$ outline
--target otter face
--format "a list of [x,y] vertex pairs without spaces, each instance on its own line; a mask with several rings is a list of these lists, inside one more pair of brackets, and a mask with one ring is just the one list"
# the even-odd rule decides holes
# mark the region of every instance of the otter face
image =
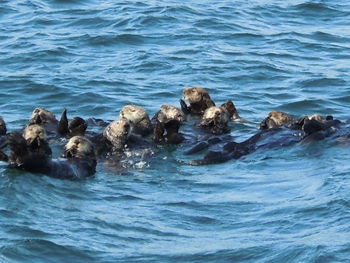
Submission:
[[120,114],[120,118],[125,119],[126,119],[132,124],[133,128],[133,132],[143,135],[145,135],[150,131],[151,127],[151,122],[149,116],[146,111],[142,107],[135,105],[126,105],[121,109]]
[[105,138],[112,143],[115,148],[119,149],[123,148],[127,141],[131,133],[131,127],[130,122],[126,119],[122,119],[114,121],[107,126],[104,131],[103,134]]
[[204,88],[196,87],[191,87],[183,90],[183,95],[184,99],[188,101],[190,104],[202,102],[204,98],[208,98],[210,97],[208,93]]
[[135,105],[127,105],[123,107],[120,112],[120,118],[124,118],[136,124],[145,119],[148,119],[149,121],[149,117],[146,111],[142,107]]
[[213,106],[207,109],[206,109],[202,117],[202,121],[197,126],[202,128],[209,129],[210,132],[214,134],[221,134],[229,132],[230,130],[228,126],[228,121],[229,123],[230,117],[229,112],[227,111],[225,107],[219,107]]
[[157,115],[158,115],[157,118],[159,122],[163,123],[167,123],[171,121],[177,121],[181,123],[184,122],[184,114],[181,110],[176,107],[169,105],[162,105],[160,110]]
[[271,111],[268,115],[268,117],[264,119],[260,125],[261,130],[262,129],[277,128],[290,123],[293,121],[293,117],[290,115],[286,113],[278,111]]
[[221,107],[212,106],[206,110],[205,111],[203,115],[202,120],[207,121],[213,121],[216,123],[227,124],[229,121],[230,117],[228,112],[225,108]]
[[27,125],[23,133],[23,137],[24,137],[26,141],[30,143],[38,139],[42,140],[46,140],[47,136],[45,130],[42,126],[35,124]]
[[308,116],[309,121],[310,120],[316,120],[321,122],[326,121],[326,117],[322,116],[318,114],[314,114],[310,116]]
[[6,125],[4,120],[2,120],[4,119],[0,117],[0,135],[5,135],[7,131]]
[[72,136],[73,135],[84,135],[85,132],[88,126],[85,120],[79,117],[74,117],[73,119],[69,121],[68,128]]
[[35,124],[40,124],[51,123],[57,121],[54,114],[51,112],[43,108],[35,108],[32,113],[31,120],[30,118],[30,123]]
[[80,136],[73,136],[68,142],[65,146],[64,157],[68,158],[72,158],[74,157],[78,158],[89,157],[94,157],[94,149],[92,144],[86,137]]

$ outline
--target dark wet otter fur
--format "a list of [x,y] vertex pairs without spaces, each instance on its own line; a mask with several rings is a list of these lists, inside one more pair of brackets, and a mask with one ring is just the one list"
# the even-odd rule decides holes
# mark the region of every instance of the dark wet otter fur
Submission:
[[180,126],[184,120],[184,116],[183,112],[179,109],[173,106],[169,105],[162,105],[160,110],[155,114],[152,120],[154,126],[153,141],[158,144],[162,143],[177,144],[181,143],[184,139],[184,137],[179,131]]
[[6,134],[7,133],[7,129],[6,124],[3,118],[0,117],[0,136],[2,136]]
[[[241,157],[256,151],[259,149],[272,149],[290,146],[297,143],[303,143],[303,144],[321,140],[334,134],[342,123],[338,120],[334,120],[329,116],[322,120],[318,120],[315,118],[305,117],[298,119],[298,127],[300,127],[300,132],[297,132],[293,129],[286,127],[281,127],[265,129],[259,131],[254,135],[245,141],[238,143],[233,141],[225,142],[221,150],[208,150],[202,159],[190,161],[189,164],[194,165],[200,165],[220,163],[233,159],[237,159]],[[208,144],[202,143],[187,151],[186,154],[193,154],[203,149],[208,148]]]
[[61,116],[60,121],[59,121],[57,130],[60,135],[70,137],[68,138],[75,136],[84,136],[88,126],[87,122],[82,118],[80,117],[74,117],[73,119],[69,120],[68,121],[67,115],[67,111],[65,108]]
[[6,145],[6,136],[5,136],[7,132],[7,129],[6,124],[3,118],[0,117],[0,149],[4,148]]
[[323,116],[316,114],[309,116],[305,116],[298,119],[296,119],[291,115],[284,112],[276,111],[271,111],[268,115],[260,124],[260,129],[262,130],[274,128],[286,127],[297,130],[304,129],[303,127],[305,120],[310,121],[315,125],[318,123],[318,124],[322,126],[323,122],[326,126],[329,125],[329,121],[333,120],[333,116]]
[[40,173],[52,177],[63,179],[69,179],[74,180],[86,178],[94,174],[96,166],[96,160],[92,144],[84,137],[80,136],[75,136],[70,139],[66,145],[64,153],[62,155],[63,159],[53,159],[48,155],[42,152],[34,151],[28,147],[27,142],[21,134],[17,132],[14,132],[8,135],[9,146],[11,150],[11,154],[8,160],[11,168],[21,169],[33,173]]

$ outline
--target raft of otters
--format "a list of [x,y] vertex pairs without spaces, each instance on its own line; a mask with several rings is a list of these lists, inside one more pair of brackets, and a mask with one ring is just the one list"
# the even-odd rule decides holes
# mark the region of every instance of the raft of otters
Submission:
[[[11,169],[19,169],[34,173],[44,174],[52,177],[66,179],[82,179],[93,175],[96,170],[97,161],[105,162],[107,160],[116,163],[123,158],[128,158],[128,153],[142,149],[155,149],[158,144],[183,144],[185,149],[184,155],[204,153],[201,159],[182,162],[191,165],[202,165],[220,163],[239,158],[261,149],[269,149],[283,147],[302,142],[306,143],[323,139],[327,137],[349,137],[347,132],[348,122],[342,122],[330,116],[313,115],[296,118],[284,112],[273,111],[260,123],[259,128],[253,136],[241,142],[236,142],[230,135],[229,121],[253,123],[241,118],[231,99],[220,106],[216,105],[204,88],[192,87],[183,90],[183,97],[180,101],[180,108],[169,105],[162,105],[157,113],[150,119],[148,114],[142,107],[135,105],[126,105],[121,110],[118,119],[110,122],[99,119],[92,118],[85,120],[80,117],[75,117],[69,120],[65,108],[59,120],[49,111],[43,108],[36,108],[22,131],[7,132],[5,121],[0,117],[0,161],[7,162],[6,166]],[[195,120],[194,133],[200,134],[200,139],[194,139],[190,136],[186,136],[180,132],[182,123],[191,118]],[[57,144],[68,139],[60,158],[52,158],[52,152],[50,144]],[[218,150],[212,150],[213,146],[222,146]],[[87,130],[88,126],[92,126],[95,130]]]

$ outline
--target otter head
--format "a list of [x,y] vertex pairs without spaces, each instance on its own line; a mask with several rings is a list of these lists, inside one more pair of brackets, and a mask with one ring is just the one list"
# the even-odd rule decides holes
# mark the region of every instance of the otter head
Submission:
[[309,121],[310,120],[314,120],[318,121],[323,122],[327,120],[327,117],[319,115],[320,114],[315,114],[308,116]]
[[35,145],[39,147],[42,141],[46,141],[47,137],[47,135],[45,129],[41,126],[36,124],[32,124],[27,126],[26,126],[23,133],[23,136],[27,142],[28,145],[32,145],[33,146]]
[[293,121],[293,117],[290,115],[286,113],[278,111],[271,111],[268,115],[268,117],[263,120],[260,125],[260,129],[265,129],[276,128],[289,124]]
[[131,133],[131,126],[130,122],[126,119],[120,119],[115,121],[114,121],[108,125],[105,129],[103,133],[104,137],[112,144],[115,149],[115,150],[119,150],[123,149]]
[[66,158],[85,158],[89,157],[91,158],[95,158],[94,149],[93,145],[92,144],[86,137],[82,136],[73,136],[68,142],[65,146],[64,154],[63,152],[62,156]]
[[179,109],[173,106],[169,105],[162,105],[161,108],[152,120],[155,121],[155,125],[154,130],[153,139],[156,143],[165,142],[174,144],[178,144],[184,140],[184,137],[178,132],[181,124],[184,120],[184,113]]
[[176,107],[171,105],[162,105],[160,110],[157,114],[157,120],[161,123],[165,124],[171,121],[172,122],[174,122],[175,121],[180,123],[184,122],[184,115],[182,111]]
[[202,120],[207,120],[216,122],[221,123],[228,123],[230,116],[228,112],[224,107],[219,107],[213,106],[205,110],[205,111],[202,117]]
[[147,135],[151,130],[151,122],[149,116],[145,110],[141,106],[133,105],[126,105],[121,109],[120,114],[120,118],[125,119],[126,119],[130,122],[133,127],[133,132],[134,132],[141,135]]
[[0,136],[3,135],[5,135],[7,131],[6,125],[4,120],[2,120],[4,119],[0,117]]
[[224,133],[229,131],[228,124],[228,123],[230,119],[230,115],[226,108],[224,107],[219,107],[213,106],[207,109],[206,109],[202,117],[202,119],[198,126],[201,127],[205,128],[209,128],[211,132],[215,134],[219,134]]
[[205,100],[209,99],[211,100],[208,92],[204,88],[196,87],[190,87],[183,90],[183,98],[189,102],[191,104],[200,103]]
[[84,135],[86,130],[88,126],[87,122],[83,119],[80,117],[74,117],[73,119],[69,121],[68,128],[69,131],[71,136],[80,135]]
[[31,119],[30,119],[29,123],[32,124],[41,124],[52,123],[57,121],[55,115],[51,112],[43,108],[35,108],[32,113]]

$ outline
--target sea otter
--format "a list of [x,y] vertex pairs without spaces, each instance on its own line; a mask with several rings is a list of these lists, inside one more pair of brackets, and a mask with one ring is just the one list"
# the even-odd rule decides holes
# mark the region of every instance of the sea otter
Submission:
[[222,106],[220,107],[212,106],[204,111],[204,113],[200,122],[197,127],[203,128],[209,131],[210,133],[218,135],[220,134],[227,133],[230,131],[228,124],[230,117],[229,113],[226,108]]
[[146,136],[152,133],[152,125],[149,116],[143,107],[136,105],[126,105],[121,109],[120,114],[120,118],[123,119],[127,119],[130,123],[132,127],[132,132],[133,134],[137,134],[142,136]]
[[97,134],[97,133],[90,137],[89,138],[92,142],[94,146],[96,155],[98,157],[106,157],[106,155],[112,155],[118,153],[118,154],[122,153],[126,146],[131,133],[131,125],[129,121],[125,119],[120,119],[112,122],[106,127],[102,133]]
[[184,139],[183,135],[179,131],[180,126],[184,121],[184,114],[181,110],[174,106],[170,105],[162,105],[160,109],[154,116],[151,121],[154,123],[154,128],[153,141],[156,143],[162,143],[177,144],[181,143]]
[[126,119],[121,119],[114,121],[107,126],[103,132],[103,136],[109,141],[113,148],[113,151],[120,151],[124,148],[131,133],[131,126],[130,122]]
[[[291,129],[300,130],[304,130],[304,124],[306,120],[308,124],[306,129],[311,129],[311,123],[317,126],[323,123],[326,127],[330,125],[334,125],[338,123],[338,120],[333,120],[333,116],[323,116],[318,114],[314,114],[309,116],[305,116],[298,118],[296,118],[291,115],[284,112],[276,111],[271,111],[268,115],[260,124],[260,129],[264,130],[265,129],[277,128],[282,127],[287,127]],[[313,130],[318,128],[314,127]]]
[[82,118],[80,117],[74,117],[73,119],[69,120],[68,121],[67,115],[67,111],[65,108],[61,116],[58,126],[58,130],[59,134],[69,137],[78,136],[84,136],[88,126],[87,122]]
[[[204,88],[195,87],[191,87],[183,90],[183,96],[184,100],[180,99],[181,110],[187,115],[203,116],[204,112],[211,107],[216,106],[214,101],[213,101],[208,93]],[[236,122],[253,123],[253,122],[246,120],[241,118],[232,100],[228,100],[228,101],[220,106],[221,107],[226,109],[229,115],[229,119]],[[190,105],[188,107],[185,101],[188,101]]]
[[41,126],[36,124],[32,124],[26,126],[23,132],[23,136],[27,143],[27,146],[31,152],[36,152],[44,154],[51,156],[52,152],[47,141],[47,135],[45,129]]
[[81,117],[76,117],[69,121],[67,117],[67,112],[66,108],[62,113],[60,120],[58,121],[53,113],[43,108],[35,108],[32,113],[32,115],[29,121],[29,124],[36,124],[42,126],[45,130],[49,137],[61,136],[65,136],[70,137],[77,135],[84,135],[87,128],[87,124],[84,119],[80,118]]
[[290,115],[286,113],[278,111],[271,111],[268,115],[260,124],[260,129],[264,130],[265,129],[277,128],[280,127],[288,125],[295,121],[295,119]]
[[[181,99],[180,102],[182,110],[185,114],[199,115],[203,115],[203,114],[206,109],[215,105],[214,101],[211,99],[209,93],[204,88],[196,87],[191,87],[183,90],[183,96],[184,100]],[[190,105],[188,107],[185,101],[188,101]]]
[[96,161],[94,150],[91,142],[86,138],[82,136],[75,136],[70,139],[66,145],[62,157],[65,159],[53,159],[45,153],[32,150],[27,144],[27,142],[21,134],[17,132],[9,133],[8,140],[11,154],[8,160],[9,162],[9,167],[23,170],[34,173],[41,173],[55,178],[76,180],[88,177],[95,173]]
[[[225,162],[232,159],[236,159],[261,149],[274,149],[289,146],[298,143],[304,144],[320,140],[330,136],[335,135],[342,123],[338,120],[334,120],[332,116],[322,117],[318,115],[307,116],[299,119],[293,123],[289,117],[285,114],[273,113],[272,122],[267,120],[267,124],[273,127],[262,129],[246,140],[240,143],[233,141],[224,142],[221,150],[208,150],[202,159],[190,161],[189,164],[194,165],[198,165],[211,164]],[[209,147],[208,143],[204,144],[203,142],[184,153],[187,154],[191,154],[196,153],[201,150]],[[276,116],[281,117],[276,119]],[[277,123],[279,126],[275,127]]]

